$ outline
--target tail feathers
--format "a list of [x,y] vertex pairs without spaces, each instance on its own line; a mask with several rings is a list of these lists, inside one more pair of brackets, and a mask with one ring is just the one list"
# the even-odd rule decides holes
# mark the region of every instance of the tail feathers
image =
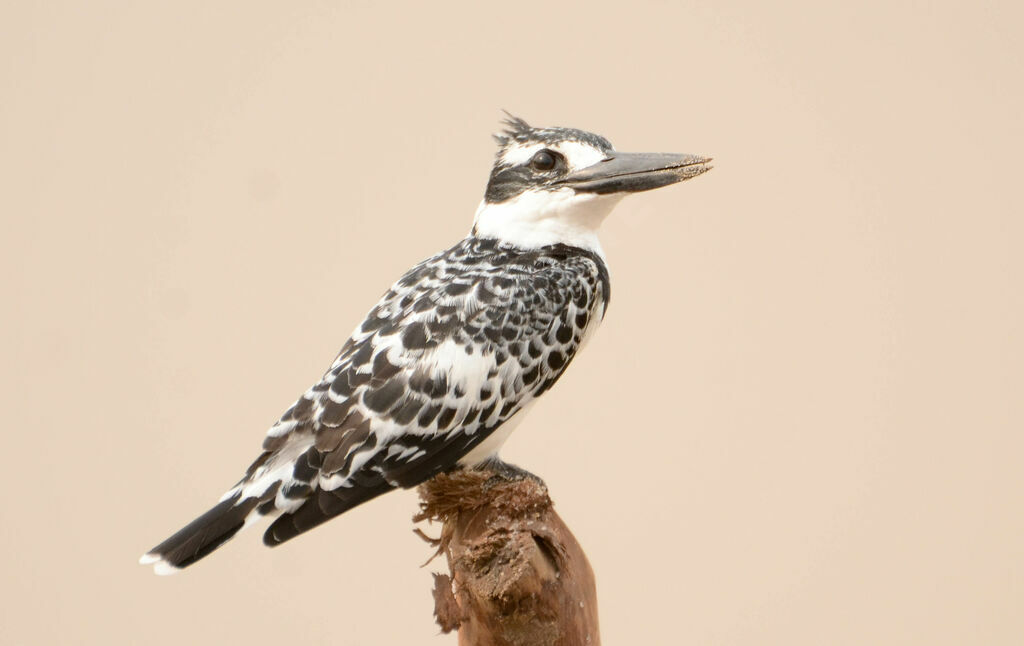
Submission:
[[235,535],[241,529],[245,526],[247,519],[258,514],[257,506],[261,503],[261,499],[253,496],[240,501],[239,493],[223,500],[151,550],[140,558],[140,564],[153,564],[155,572],[161,575],[172,574],[209,554]]
[[318,490],[300,506],[296,509],[277,518],[265,532],[263,539],[265,545],[272,547],[284,542],[333,518],[355,505],[347,504],[334,495],[334,491]]
[[[291,539],[364,502],[395,488],[378,469],[363,469],[351,475],[344,485],[331,490],[313,489],[307,480],[294,478],[296,470],[292,461],[283,461],[260,470],[253,470],[216,505],[140,558],[140,564],[153,564],[156,574],[172,574],[206,556],[231,538],[247,525],[264,516],[277,517],[264,534],[264,543],[271,547]],[[267,460],[262,458],[255,464],[262,467]]]

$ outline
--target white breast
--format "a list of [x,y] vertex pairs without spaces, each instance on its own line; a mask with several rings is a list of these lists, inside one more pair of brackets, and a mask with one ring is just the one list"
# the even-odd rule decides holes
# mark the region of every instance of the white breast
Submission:
[[515,429],[522,421],[535,402],[531,402],[506,421],[494,431],[484,440],[459,460],[458,464],[462,466],[473,466],[481,463],[491,458],[496,457],[501,447]]

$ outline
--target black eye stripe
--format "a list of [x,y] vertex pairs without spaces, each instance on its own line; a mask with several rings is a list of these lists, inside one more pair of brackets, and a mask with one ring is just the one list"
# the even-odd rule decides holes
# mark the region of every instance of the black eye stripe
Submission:
[[[501,154],[492,169],[485,194],[485,200],[490,203],[501,203],[530,189],[544,189],[557,186],[552,182],[570,171],[568,161],[563,153],[554,148],[534,148],[529,157],[505,160]],[[554,142],[532,141],[531,145],[539,144],[550,146],[558,145],[559,141]]]

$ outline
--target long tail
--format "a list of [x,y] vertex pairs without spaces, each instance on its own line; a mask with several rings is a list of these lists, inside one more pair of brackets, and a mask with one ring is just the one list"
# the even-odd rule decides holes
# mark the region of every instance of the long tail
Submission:
[[[155,573],[162,575],[172,574],[208,555],[226,542],[242,529],[262,517],[275,517],[298,506],[309,489],[306,481],[298,482],[294,476],[296,459],[311,442],[310,438],[296,438],[300,440],[273,452],[265,450],[248,468],[244,477],[222,497],[219,503],[142,556],[139,561],[143,565],[153,564]],[[309,480],[316,472],[308,469],[302,472]],[[302,490],[298,496],[287,495],[294,489]]]
[[[320,470],[322,456],[313,445],[297,443],[275,453],[266,452],[250,467],[245,477],[223,497],[219,503],[142,556],[139,562],[144,565],[152,564],[157,574],[172,574],[210,554],[246,526],[264,517],[277,518],[264,533],[264,543],[269,546],[278,545],[370,499],[395,488],[396,484],[387,481],[377,467],[370,466],[357,470],[344,485],[331,490],[322,490],[315,486],[316,476]],[[399,484],[406,486],[418,485],[425,477],[418,477]]]
[[197,561],[212,552],[231,538],[246,525],[247,519],[255,520],[261,510],[257,509],[261,502],[260,498],[252,497],[241,500],[238,493],[223,500],[142,556],[139,562],[143,564],[153,564],[156,573],[162,575],[171,574]]

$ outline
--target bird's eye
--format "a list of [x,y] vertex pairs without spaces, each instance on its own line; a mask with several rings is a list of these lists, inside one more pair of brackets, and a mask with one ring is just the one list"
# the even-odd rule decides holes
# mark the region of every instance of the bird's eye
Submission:
[[536,153],[531,160],[530,164],[535,170],[544,171],[549,171],[555,168],[557,161],[555,152],[545,149]]

